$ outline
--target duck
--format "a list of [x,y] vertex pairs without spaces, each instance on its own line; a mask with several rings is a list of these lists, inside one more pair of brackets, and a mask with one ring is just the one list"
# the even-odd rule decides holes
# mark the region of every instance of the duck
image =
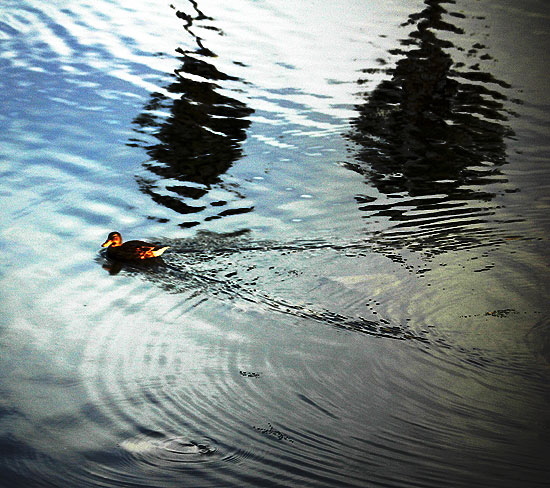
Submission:
[[123,243],[122,237],[120,233],[115,231],[116,232],[110,232],[106,240],[101,246],[107,248],[107,256],[111,259],[128,261],[149,259],[158,257],[171,246],[161,246],[137,240],[131,240]]

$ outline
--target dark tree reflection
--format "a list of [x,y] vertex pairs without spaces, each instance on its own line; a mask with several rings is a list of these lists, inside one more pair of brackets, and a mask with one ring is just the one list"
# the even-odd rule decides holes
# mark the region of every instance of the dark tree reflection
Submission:
[[[148,174],[138,178],[140,189],[158,203],[180,214],[194,214],[204,211],[207,207],[214,208],[203,220],[209,220],[227,215],[251,211],[250,207],[228,206],[228,201],[207,199],[207,195],[214,185],[221,183],[221,177],[242,154],[241,144],[246,138],[246,130],[251,123],[247,118],[253,111],[242,102],[218,92],[224,82],[239,83],[239,79],[223,73],[214,66],[215,55],[203,46],[202,39],[193,33],[192,28],[196,21],[211,20],[200,11],[196,3],[192,1],[194,16],[176,10],[177,17],[185,21],[184,27],[193,37],[198,47],[191,52],[178,49],[182,66],[172,75],[173,80],[165,89],[165,93],[152,93],[142,113],[134,119],[136,133],[154,137],[153,144],[146,139],[133,139],[131,144],[144,147],[151,159],[143,164]],[[196,218],[179,224],[187,227],[199,224]],[[234,197],[241,198],[236,191],[232,190]]]
[[[505,138],[512,135],[507,125],[506,96],[502,93],[509,85],[480,69],[479,60],[490,59],[489,54],[483,52],[484,46],[476,42],[468,52],[443,38],[464,34],[462,30],[451,23],[452,19],[465,18],[462,14],[448,12],[442,5],[453,1],[426,0],[424,11],[410,16],[406,25],[416,25],[416,29],[402,43],[402,48],[390,52],[400,57],[394,68],[383,70],[390,76],[366,96],[366,102],[358,107],[359,115],[355,121],[351,138],[360,145],[356,160],[349,167],[364,174],[379,192],[389,197],[382,200],[369,195],[358,197],[362,209],[374,215],[384,215],[399,223],[397,227],[415,228],[415,243],[424,230],[423,247],[430,238],[441,246],[440,237],[452,228],[454,234],[475,222],[480,223],[489,212],[487,203],[495,197],[494,184],[506,181],[499,168],[506,162]],[[463,58],[473,62],[470,66],[454,61],[451,54],[461,52]],[[469,221],[449,223],[449,218],[468,215]]]

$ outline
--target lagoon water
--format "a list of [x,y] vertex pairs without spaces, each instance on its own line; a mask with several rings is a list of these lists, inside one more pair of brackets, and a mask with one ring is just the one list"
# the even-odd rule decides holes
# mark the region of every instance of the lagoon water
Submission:
[[[0,487],[545,487],[550,479],[550,307],[549,303],[550,141],[548,72],[550,10],[544,1],[343,0],[279,1],[146,0],[8,1],[0,9],[0,193],[2,200],[0,239]],[[172,246],[158,262],[112,263],[99,248],[111,231]]]

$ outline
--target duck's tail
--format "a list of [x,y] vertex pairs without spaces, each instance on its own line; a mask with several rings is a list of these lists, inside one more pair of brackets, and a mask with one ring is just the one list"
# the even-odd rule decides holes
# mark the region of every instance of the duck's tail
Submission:
[[165,246],[153,250],[151,251],[154,256],[157,257],[158,257],[163,254],[165,250],[169,248],[171,246]]

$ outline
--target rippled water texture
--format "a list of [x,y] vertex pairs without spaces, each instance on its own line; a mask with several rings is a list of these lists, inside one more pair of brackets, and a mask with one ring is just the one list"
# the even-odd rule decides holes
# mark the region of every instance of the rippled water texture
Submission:
[[[542,1],[261,1],[61,1],[7,0],[0,6],[0,194],[3,200],[0,233],[0,487],[22,487],[527,487],[548,486],[550,437],[549,180],[548,6]],[[114,229],[127,239],[142,239],[171,246],[161,259],[139,262],[114,262],[99,246]]]

